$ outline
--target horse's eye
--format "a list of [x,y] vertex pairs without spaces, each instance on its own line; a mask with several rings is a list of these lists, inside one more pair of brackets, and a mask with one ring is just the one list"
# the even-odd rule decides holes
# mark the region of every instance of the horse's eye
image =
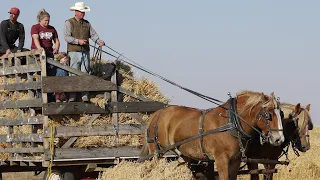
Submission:
[[267,120],[271,120],[271,116],[269,112],[265,112],[264,114],[265,116],[266,121]]

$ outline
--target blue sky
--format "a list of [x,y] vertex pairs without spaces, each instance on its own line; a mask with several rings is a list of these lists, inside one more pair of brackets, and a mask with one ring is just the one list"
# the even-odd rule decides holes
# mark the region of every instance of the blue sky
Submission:
[[[93,10],[85,15],[103,40],[110,46],[133,60],[137,63],[177,83],[210,96],[226,101],[229,90],[234,95],[239,91],[245,89],[264,92],[269,95],[272,91],[283,101],[294,104],[301,102],[302,106],[311,103],[311,114],[314,122],[320,126],[320,115],[318,109],[320,108],[319,95],[320,89],[318,77],[319,77],[320,41],[319,11],[320,1],[312,0],[307,1],[295,0],[285,0],[279,1],[273,0],[263,1],[235,0],[231,1],[205,0],[201,1],[181,0],[174,0],[151,1],[144,0],[128,1],[95,0],[84,2]],[[20,7],[21,13],[19,20],[25,25],[26,33],[26,47],[30,48],[30,29],[32,25],[37,23],[36,18],[38,11],[44,7],[51,15],[51,24],[58,30],[62,44],[60,51],[66,51],[66,45],[63,38],[63,22],[75,14],[68,9],[77,1],[70,0],[60,1],[24,1],[12,0],[2,2],[0,9],[2,19],[8,18],[8,10],[13,6]],[[145,76],[156,82],[172,101],[171,103],[200,108],[208,108],[214,105],[198,98],[143,72],[136,71],[136,76]]]

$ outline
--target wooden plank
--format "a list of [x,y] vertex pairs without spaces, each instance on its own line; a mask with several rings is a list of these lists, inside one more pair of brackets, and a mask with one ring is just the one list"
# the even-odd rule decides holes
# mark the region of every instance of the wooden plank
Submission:
[[[47,61],[48,63],[65,70],[79,76],[91,76],[86,73],[82,72],[68,66],[63,65],[58,62],[57,62],[53,60],[48,59]],[[118,87],[118,91],[122,93],[126,94],[140,100],[145,101],[152,101],[152,100],[140,95],[135,94],[132,92],[126,89],[119,86]]]
[[145,97],[144,96],[135,94],[135,93],[128,90],[119,86],[118,89],[118,91],[125,94],[135,98],[139,100],[146,101],[152,101],[152,100]]
[[145,125],[148,123],[144,120],[143,120],[141,116],[137,113],[130,113],[131,117],[135,119],[141,123],[141,124]]
[[[74,92],[93,91],[108,91],[117,90],[117,86],[113,83],[94,76],[65,76],[61,77],[57,76],[51,76],[47,77],[43,77],[42,82],[43,92],[49,93],[52,92]],[[57,82],[59,82],[59,85],[57,85]]]
[[[112,117],[113,125],[115,132],[115,143],[118,147],[119,141],[119,129],[118,114],[116,113],[112,113]],[[111,94],[111,102],[117,102],[118,96],[118,92],[116,91],[112,91]],[[115,70],[113,76],[112,74],[111,80],[112,82],[118,85],[117,82],[117,70]]]
[[[46,60],[47,60],[46,56],[44,51],[43,50],[40,57],[41,67],[41,79],[47,76],[47,69],[46,71],[47,64]],[[44,133],[47,128],[48,130],[49,124],[49,120],[48,116],[45,116],[44,118],[43,127],[43,131]],[[49,150],[50,143],[48,138],[44,138],[43,143],[43,147],[45,150]],[[44,103],[48,103],[48,98],[47,93],[41,92],[42,102]],[[45,108],[42,105],[42,115],[43,113]],[[44,162],[43,164],[48,164],[48,162]],[[45,159],[44,157],[43,160]]]
[[[242,170],[238,172],[238,175],[242,175],[255,174],[264,174],[273,173],[273,174],[278,172],[278,170],[276,169],[256,169],[252,170]],[[218,176],[218,173],[217,174]]]
[[44,115],[71,114],[109,114],[109,111],[105,110],[94,104],[81,102],[63,102],[61,103],[51,103],[43,104],[43,113]]
[[[113,126],[114,125],[106,125],[104,126],[61,126],[55,127],[55,137],[68,137],[93,136],[100,136],[115,135],[115,130]],[[119,129],[118,133],[122,135],[134,134],[138,135],[144,133],[145,126],[138,124],[134,124],[128,125],[130,124],[121,124],[120,126],[119,124]],[[50,132],[52,131],[48,128],[45,132],[45,137],[50,137]]]
[[36,166],[33,162],[29,161],[28,164],[30,166],[34,166],[32,167]]
[[10,166],[17,166],[21,163],[15,161],[10,160]]
[[32,100],[24,100],[10,101],[6,101],[0,104],[0,109],[4,109],[11,108],[16,109],[20,108],[37,107],[42,107],[42,103],[41,99],[36,99]]
[[[9,54],[8,58],[11,58],[25,56],[31,56],[40,55],[41,53],[41,51],[39,50],[32,50],[30,51],[26,51],[22,52],[14,53]],[[0,59],[4,58],[4,55],[0,57]]]
[[8,126],[25,125],[30,125],[39,124],[43,124],[44,116],[36,116],[32,117],[28,117],[24,118],[20,117],[16,118],[4,118],[0,117],[0,126]]
[[38,157],[34,156],[23,157],[18,155],[14,157],[8,160],[10,161],[21,162],[21,161],[25,162],[29,162],[30,161],[34,163],[38,163],[37,162],[39,163],[43,161],[41,160],[39,160]]
[[[41,84],[38,82],[40,81],[34,82],[32,73],[27,73],[28,84],[29,83],[36,83],[40,85],[40,87],[36,89],[41,89]],[[31,56],[27,56],[26,63],[27,65],[31,64],[36,63],[32,57]],[[35,94],[34,91],[29,89],[28,92],[28,99],[33,99],[35,98]],[[29,108],[29,113],[30,117],[36,116],[35,115],[36,113],[34,109],[33,108]],[[37,129],[36,126],[32,125],[32,133],[37,133]],[[31,144],[32,147],[36,147],[36,145],[33,141]],[[42,122],[43,124],[43,121]]]
[[[65,149],[61,148],[56,148],[55,151],[54,160],[56,161],[64,159],[66,160],[79,159],[95,159],[102,158],[109,159],[107,158],[126,157],[139,156],[141,150],[139,148],[125,147],[119,147],[117,148],[95,148],[91,149],[81,148],[69,148]],[[50,157],[50,152],[45,152],[46,159],[47,161]]]
[[40,81],[38,82],[27,82],[11,84],[4,85],[0,85],[0,90],[6,90],[13,91],[26,90],[37,89],[41,89],[41,83]]
[[35,64],[30,64],[32,65],[24,65],[8,67],[4,68],[1,70],[0,71],[0,75],[4,75],[17,74],[21,74],[25,73],[41,71],[41,69],[39,65]]
[[86,168],[85,171],[86,172],[95,172],[93,171],[97,168],[97,164],[91,163],[89,163]]
[[49,59],[48,58],[46,62],[50,64],[65,70],[72,73],[76,75],[83,76],[90,76],[89,74],[82,72],[76,69],[72,68],[69,66],[62,65],[62,64],[56,61]]
[[[17,67],[21,66],[21,62],[20,58],[14,57],[13,60],[14,58],[14,63],[15,67]],[[16,73],[18,74],[15,74],[16,79],[16,83],[19,84],[21,83],[21,78],[20,74]],[[21,95],[22,94],[18,91],[16,91],[17,97],[17,99],[20,99]],[[18,113],[18,118],[21,118],[22,114],[23,113]],[[21,142],[19,142],[20,147],[22,147],[25,145]],[[14,128],[11,126],[9,126],[9,128]],[[19,109],[20,112],[23,112],[21,111],[23,110]]]
[[152,101],[153,102],[147,101],[149,102],[110,102],[107,106],[106,104],[106,109],[113,113],[125,113],[142,112],[153,112],[163,108],[167,106],[166,104],[160,102]]
[[39,147],[34,147],[32,148],[0,148],[0,153],[40,153],[44,152],[43,148],[41,147],[37,148]]
[[43,142],[43,140],[42,135],[38,134],[9,134],[7,135],[0,135],[0,142]]
[[20,166],[28,166],[28,164],[26,162],[20,161]]
[[[64,144],[61,148],[68,148],[79,138],[77,137],[72,137],[65,143]],[[94,121],[101,115],[99,114],[93,114],[89,120],[86,124],[85,126],[88,126],[89,125]]]

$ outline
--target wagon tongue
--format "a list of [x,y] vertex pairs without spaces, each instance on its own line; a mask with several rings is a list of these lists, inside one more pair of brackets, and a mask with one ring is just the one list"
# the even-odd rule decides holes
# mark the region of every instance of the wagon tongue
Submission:
[[254,159],[248,158],[244,158],[243,157],[242,162],[249,163],[254,163],[269,164],[275,164],[288,165],[289,163],[289,161],[280,161],[276,160],[262,159]]

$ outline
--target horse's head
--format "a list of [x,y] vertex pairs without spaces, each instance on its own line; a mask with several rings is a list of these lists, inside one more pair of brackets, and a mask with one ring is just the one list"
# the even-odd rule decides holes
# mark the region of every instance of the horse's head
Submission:
[[293,140],[295,146],[299,151],[304,152],[308,151],[310,148],[309,134],[309,130],[311,130],[313,129],[313,125],[309,111],[310,109],[310,104],[307,105],[306,108],[301,108],[300,103],[296,105],[292,113],[291,117],[294,122],[295,122],[296,128],[296,135],[294,139]]
[[[242,113],[243,115],[247,114],[249,116],[244,116],[251,120],[252,125],[260,129],[261,131],[260,136],[261,144],[268,143],[277,146],[281,145],[284,141],[282,122],[279,104],[272,92],[269,97],[264,95],[263,93],[254,93],[246,91],[239,94],[247,95],[247,99],[242,108]],[[251,115],[255,115],[254,117]]]
[[265,97],[266,101],[262,104],[261,109],[258,115],[258,120],[257,124],[258,126],[261,130],[263,134],[264,135],[260,136],[260,140],[261,144],[263,144],[267,142],[271,144],[272,145],[278,146],[282,144],[285,140],[283,132],[282,120],[281,115],[280,106],[279,102],[278,102],[275,97],[273,92],[269,97]]

